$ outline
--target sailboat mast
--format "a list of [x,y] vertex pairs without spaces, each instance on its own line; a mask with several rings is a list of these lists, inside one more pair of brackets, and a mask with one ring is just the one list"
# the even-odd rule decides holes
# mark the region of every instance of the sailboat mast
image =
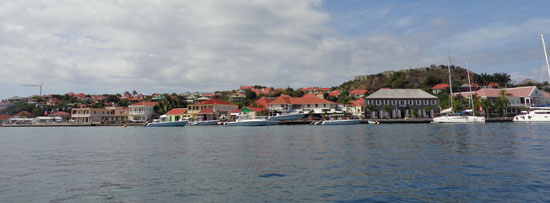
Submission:
[[454,112],[453,107],[454,107],[453,102],[453,96],[452,87],[451,74],[451,70],[450,68],[451,64],[451,60],[449,52],[448,54],[448,68],[449,80],[450,96],[451,106],[452,112]]
[[550,67],[549,63],[547,50],[546,47],[544,38],[544,34],[541,34],[541,38],[543,46],[543,50],[545,55],[546,63],[547,68],[549,76],[549,83],[550,81]]
[[467,59],[466,61],[467,73],[468,77],[468,81],[469,89],[470,99],[472,111],[472,115],[475,115],[475,111],[473,99],[471,83],[469,69],[469,64]]

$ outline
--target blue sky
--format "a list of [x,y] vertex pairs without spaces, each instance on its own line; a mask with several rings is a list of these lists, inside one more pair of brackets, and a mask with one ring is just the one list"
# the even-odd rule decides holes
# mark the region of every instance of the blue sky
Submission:
[[550,33],[550,17],[544,9],[550,7],[549,1],[362,1],[310,0],[246,1],[242,0],[180,1],[107,1],[80,2],[69,0],[51,1],[45,0],[29,1],[5,0],[0,3],[0,84],[0,98],[38,94],[37,89],[21,85],[44,83],[44,94],[80,92],[91,94],[112,93],[135,90],[145,93],[228,90],[237,88],[241,85],[258,84],[277,87],[336,86],[361,74],[372,74],[387,70],[426,66],[446,63],[446,53],[450,52],[456,64],[463,66],[467,58],[474,72],[507,72],[517,81],[529,78],[541,81],[549,80],[543,62],[540,33]]

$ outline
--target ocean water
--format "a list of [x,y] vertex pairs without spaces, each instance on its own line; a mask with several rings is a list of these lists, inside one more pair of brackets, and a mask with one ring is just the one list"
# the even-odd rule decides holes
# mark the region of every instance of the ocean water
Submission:
[[0,128],[0,202],[324,202],[357,202],[380,201],[391,202],[480,201],[511,202],[550,201],[550,124],[487,123],[474,125],[394,124],[346,126],[310,126],[226,127],[217,126],[205,127],[196,126],[183,128],[99,127],[4,128]]

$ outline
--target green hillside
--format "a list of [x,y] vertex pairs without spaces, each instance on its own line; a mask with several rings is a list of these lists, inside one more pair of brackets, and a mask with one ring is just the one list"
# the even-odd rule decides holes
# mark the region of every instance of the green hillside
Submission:
[[[371,91],[385,87],[396,88],[416,88],[425,89],[430,88],[439,83],[448,83],[448,71],[447,66],[443,65],[435,66],[437,65],[431,65],[430,67],[426,67],[393,71],[388,71],[381,73],[370,75],[366,75],[356,76],[355,79],[342,84],[337,88],[345,90],[362,89],[367,89]],[[453,85],[459,84],[460,85],[468,83],[467,76],[467,70],[458,66],[451,66],[451,70]],[[475,72],[470,74],[475,75]]]

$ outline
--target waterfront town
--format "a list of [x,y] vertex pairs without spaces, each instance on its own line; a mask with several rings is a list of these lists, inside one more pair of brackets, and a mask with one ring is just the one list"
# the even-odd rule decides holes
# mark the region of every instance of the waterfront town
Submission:
[[[450,106],[449,96],[450,84],[426,77],[425,84],[432,87],[418,88],[407,88],[390,80],[385,82],[390,85],[376,89],[362,89],[343,85],[336,87],[275,88],[258,85],[244,85],[235,90],[227,91],[161,94],[157,93],[146,95],[134,91],[117,94],[92,95],[83,93],[49,94],[24,97],[12,97],[0,102],[0,123],[5,126],[91,125],[142,125],[164,115],[170,122],[184,118],[194,120],[221,120],[232,121],[244,115],[250,118],[273,116],[290,112],[300,112],[308,115],[300,119],[304,123],[321,119],[331,115],[343,115],[348,118],[367,120],[426,121],[439,115],[442,111]],[[511,87],[504,87],[499,83],[477,77],[483,84],[453,84],[453,108],[457,111],[463,111],[467,109],[474,109],[474,114],[486,117],[511,117],[530,107],[550,105],[550,93],[543,90],[549,88],[546,83],[535,85],[532,81]],[[385,74],[390,78],[395,78],[396,74],[403,76],[400,71]],[[353,81],[369,80],[369,77],[357,78]],[[504,85],[509,86],[509,78]]]

